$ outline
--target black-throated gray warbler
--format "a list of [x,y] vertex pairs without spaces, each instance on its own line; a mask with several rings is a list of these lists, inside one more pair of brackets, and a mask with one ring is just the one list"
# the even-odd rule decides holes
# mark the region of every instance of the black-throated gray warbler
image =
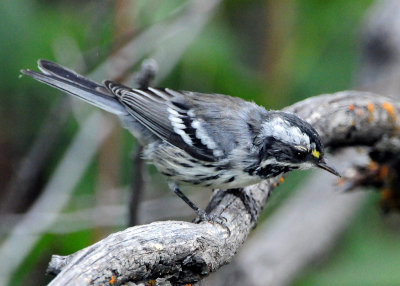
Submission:
[[339,176],[338,172],[325,161],[323,145],[317,132],[311,125],[293,114],[279,111],[268,111],[254,103],[226,95],[179,91],[168,89],[150,88],[134,89],[109,80],[99,84],[57,64],[46,60],[38,60],[38,66],[41,72],[22,70],[23,73],[39,81],[66,92],[118,116],[123,126],[129,130],[145,147],[144,155],[146,159],[151,160],[161,173],[169,178],[171,188],[202,218],[207,218],[206,214],[187,198],[179,189],[178,184],[185,183],[213,188],[226,189],[243,187],[294,169],[305,169],[316,166]]

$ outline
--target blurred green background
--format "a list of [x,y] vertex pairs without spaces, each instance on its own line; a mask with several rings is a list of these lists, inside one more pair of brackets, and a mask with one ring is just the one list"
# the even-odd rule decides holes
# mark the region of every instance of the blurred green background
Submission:
[[[271,109],[279,109],[310,96],[352,88],[360,52],[358,43],[361,20],[373,0],[337,1],[306,0],[254,1],[237,0],[222,2],[199,33],[195,37],[172,70],[158,85],[178,89],[224,93],[254,101]],[[3,0],[0,5],[0,79],[0,147],[0,199],[4,200],[9,183],[20,163],[27,154],[52,106],[64,98],[60,93],[25,77],[19,78],[20,68],[35,68],[37,58],[53,60],[89,73],[126,43],[158,23],[168,23],[180,14],[189,0],[96,1]],[[400,285],[400,232],[392,220],[382,217],[377,206],[378,195],[372,194],[331,255],[312,267],[301,277],[292,285]],[[43,273],[52,254],[70,254],[123,227],[124,226],[91,228],[61,233],[50,232],[41,235],[34,248],[13,273],[10,285],[43,285],[52,279]],[[28,195],[13,205],[6,214],[23,214],[39,195],[79,128],[79,123],[75,117],[69,117],[63,124],[50,156],[33,183]],[[93,191],[100,185],[103,160],[100,155],[91,162],[64,211],[72,211],[95,206],[98,195]],[[101,152],[115,156],[116,173],[111,183],[112,187],[127,186],[131,181],[132,164],[130,159],[134,142],[128,132],[117,128],[114,135],[114,150],[104,148]],[[302,176],[294,173],[275,195],[267,212],[285,200]],[[114,203],[124,203],[129,194],[126,190],[112,199]],[[2,228],[2,240],[7,238],[8,224]],[[150,167],[151,176],[159,177]],[[139,68],[137,62],[131,70]],[[153,188],[161,187],[153,183]]]

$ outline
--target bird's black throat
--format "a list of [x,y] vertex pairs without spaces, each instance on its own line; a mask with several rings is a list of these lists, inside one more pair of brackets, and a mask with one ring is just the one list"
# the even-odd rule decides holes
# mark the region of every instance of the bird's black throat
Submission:
[[286,166],[275,164],[271,164],[263,167],[257,166],[259,165],[254,165],[250,166],[244,170],[247,172],[252,176],[258,176],[265,179],[277,176],[281,174],[286,173],[292,170],[297,169],[299,168],[295,166]]

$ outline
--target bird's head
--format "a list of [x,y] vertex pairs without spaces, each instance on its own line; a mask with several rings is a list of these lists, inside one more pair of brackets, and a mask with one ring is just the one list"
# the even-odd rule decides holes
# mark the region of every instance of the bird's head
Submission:
[[310,124],[293,114],[279,111],[273,111],[268,113],[262,124],[254,143],[260,147],[260,168],[267,168],[263,171],[267,173],[272,170],[277,170],[283,172],[294,169],[307,169],[313,167],[319,167],[337,176],[341,176],[333,167],[329,165],[324,157],[324,149],[320,137],[317,132]]

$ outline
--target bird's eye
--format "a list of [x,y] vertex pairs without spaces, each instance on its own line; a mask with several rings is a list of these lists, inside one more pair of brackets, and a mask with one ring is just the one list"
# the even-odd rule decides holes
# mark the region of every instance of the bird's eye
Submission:
[[295,155],[297,158],[297,159],[302,160],[306,158],[307,154],[306,152],[297,151],[296,150]]
[[308,154],[308,149],[306,147],[299,145],[300,146],[295,146],[293,152],[294,150],[294,156],[297,160],[301,160],[301,161],[305,160]]

